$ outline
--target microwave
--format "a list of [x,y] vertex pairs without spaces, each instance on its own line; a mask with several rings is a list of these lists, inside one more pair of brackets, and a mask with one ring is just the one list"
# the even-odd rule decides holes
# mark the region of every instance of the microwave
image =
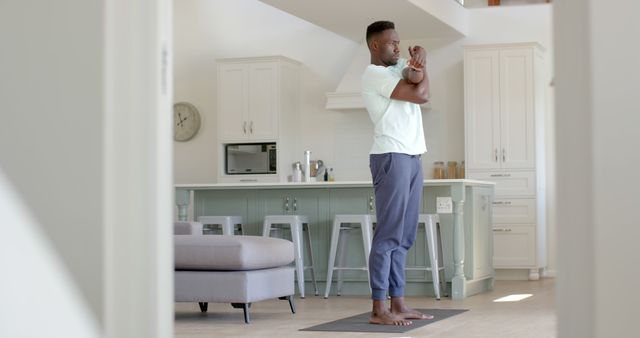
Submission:
[[224,146],[225,156],[225,173],[228,175],[243,175],[266,174],[277,174],[277,160],[276,143],[244,143],[242,144],[227,144]]

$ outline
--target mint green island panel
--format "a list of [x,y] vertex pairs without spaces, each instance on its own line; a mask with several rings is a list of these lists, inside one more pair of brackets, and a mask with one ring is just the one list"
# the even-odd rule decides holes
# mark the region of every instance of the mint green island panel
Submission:
[[[176,185],[176,203],[178,207],[178,220],[195,220],[202,215],[239,215],[245,219],[245,235],[262,235],[263,216],[278,214],[299,214],[309,216],[315,270],[319,289],[324,290],[326,279],[333,216],[337,214],[375,214],[375,198],[371,182],[363,181],[346,182],[213,184]],[[447,291],[453,299],[460,299],[493,288],[494,273],[492,265],[493,248],[492,237],[492,216],[491,209],[494,191],[494,183],[463,179],[459,180],[425,180],[422,213],[436,213],[436,197],[451,197],[453,202],[453,213],[440,215],[446,281],[451,284]],[[424,271],[407,271],[406,295],[433,295],[431,273]],[[367,295],[369,291],[366,273],[362,271],[344,271],[343,295]],[[413,247],[407,255],[407,266],[429,266],[425,247],[424,227],[420,227]],[[346,264],[350,266],[364,265],[364,257],[360,232],[354,229],[349,236]],[[307,270],[306,275],[308,283],[305,287],[312,288],[310,275]],[[193,203],[193,215],[187,213],[189,203]],[[284,230],[283,236],[290,239],[290,233]],[[189,197],[193,191],[193,202]]]

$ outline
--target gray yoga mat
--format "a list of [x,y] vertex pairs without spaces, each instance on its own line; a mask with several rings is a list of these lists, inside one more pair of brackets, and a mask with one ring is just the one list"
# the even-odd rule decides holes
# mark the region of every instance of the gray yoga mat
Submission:
[[435,317],[429,320],[412,320],[413,324],[408,326],[379,325],[375,324],[369,324],[370,312],[366,312],[361,314],[314,326],[302,329],[299,331],[324,331],[347,332],[368,332],[391,333],[403,333],[456,315],[468,311],[465,309],[416,309],[423,313],[429,314]]

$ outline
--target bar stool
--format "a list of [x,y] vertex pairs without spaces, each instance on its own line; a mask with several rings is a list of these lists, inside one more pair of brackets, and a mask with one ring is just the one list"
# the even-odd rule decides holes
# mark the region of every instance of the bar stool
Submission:
[[[337,269],[338,273],[337,279],[338,295],[340,295],[342,290],[342,271],[347,270],[358,270],[367,272],[367,278],[369,281],[368,265],[371,248],[373,228],[373,225],[376,221],[376,216],[368,214],[348,215],[335,215],[332,230],[332,234],[330,248],[330,254],[327,272],[326,288],[324,298],[328,298],[330,291],[332,280],[333,271]],[[363,243],[365,263],[365,267],[348,267],[344,266],[346,257],[346,246],[349,232],[359,228],[361,229]],[[338,247],[340,247],[338,261],[339,266],[335,267],[335,263]]]
[[199,216],[196,220],[204,225],[220,225],[223,235],[235,235],[236,225],[239,232],[243,235],[243,224],[244,224],[242,216]]
[[[296,272],[298,283],[298,287],[301,298],[305,298],[304,270],[310,269],[315,295],[318,295],[318,289],[315,275],[313,254],[308,217],[303,215],[268,215],[264,217],[263,230],[263,237],[270,237],[272,230],[281,229],[288,226],[291,231],[291,235],[294,246],[294,261],[296,268]],[[304,245],[311,264],[307,266],[304,265],[304,258],[302,250],[303,245]],[[303,233],[306,232],[305,238],[303,241]],[[273,225],[279,225],[279,227],[273,227]]]
[[430,266],[418,266],[406,267],[405,270],[416,270],[431,271],[435,295],[437,300],[441,300],[441,290],[444,294],[446,290],[446,282],[444,278],[444,262],[442,256],[442,242],[438,214],[419,214],[418,228],[422,224],[424,224],[425,230],[425,241],[426,245],[425,249],[425,253],[429,258],[430,262]]

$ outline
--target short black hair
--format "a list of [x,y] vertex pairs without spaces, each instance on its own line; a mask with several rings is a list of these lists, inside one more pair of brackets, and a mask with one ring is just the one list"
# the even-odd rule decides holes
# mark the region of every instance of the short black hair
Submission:
[[372,37],[388,29],[395,29],[395,26],[393,22],[389,21],[377,21],[367,26],[366,37],[367,45],[369,45],[371,41]]

